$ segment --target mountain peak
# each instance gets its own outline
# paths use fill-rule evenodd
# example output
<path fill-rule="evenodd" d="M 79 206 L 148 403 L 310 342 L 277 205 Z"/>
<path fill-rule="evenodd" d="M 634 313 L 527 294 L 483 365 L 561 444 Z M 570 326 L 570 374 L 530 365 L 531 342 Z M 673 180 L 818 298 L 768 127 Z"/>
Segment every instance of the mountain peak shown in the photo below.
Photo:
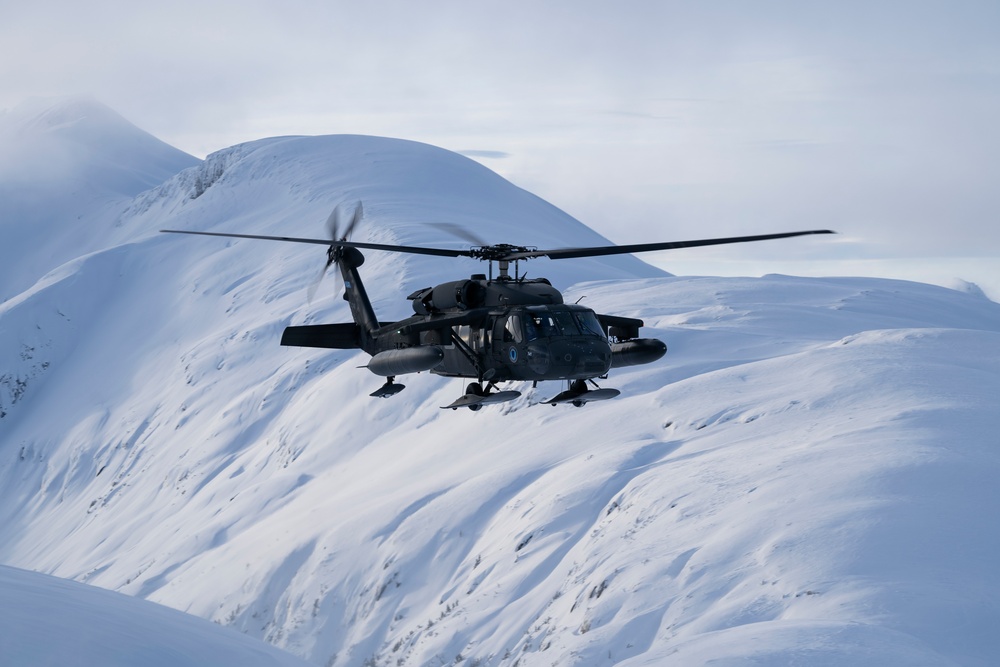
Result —
<path fill-rule="evenodd" d="M 56 190 L 81 189 L 131 197 L 160 183 L 182 169 L 197 164 L 197 159 L 163 142 L 135 125 L 107 106 L 90 96 L 80 95 L 54 98 L 34 98 L 26 101 L 0 118 L 0 145 L 3 155 L 0 172 L 14 176 L 10 180 L 35 184 L 48 183 Z M 63 187 L 67 181 L 75 183 L 77 188 Z"/>
<path fill-rule="evenodd" d="M 4 299 L 24 289 L 54 266 L 99 247 L 102 230 L 114 223 L 115 216 L 108 211 L 121 208 L 137 195 L 156 186 L 183 169 L 199 164 L 197 159 L 155 138 L 90 96 L 31 99 L 0 117 L 0 231 L 5 239 L 0 250 Z"/>
<path fill-rule="evenodd" d="M 13 129 L 19 130 L 52 131 L 79 124 L 97 124 L 103 126 L 114 124 L 135 127 L 122 116 L 90 95 L 76 95 L 50 98 L 30 98 L 9 112 L 8 120 Z"/>

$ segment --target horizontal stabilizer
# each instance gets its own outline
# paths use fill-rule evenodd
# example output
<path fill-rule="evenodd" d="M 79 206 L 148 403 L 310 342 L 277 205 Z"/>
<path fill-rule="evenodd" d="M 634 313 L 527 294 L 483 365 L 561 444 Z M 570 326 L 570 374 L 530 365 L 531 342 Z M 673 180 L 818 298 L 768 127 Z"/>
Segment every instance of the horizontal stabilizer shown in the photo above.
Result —
<path fill-rule="evenodd" d="M 354 323 L 344 323 L 340 324 L 332 324 L 293 326 L 286 327 L 282 336 L 281 345 L 286 346 L 315 347 L 320 348 L 351 349 L 360 348 L 360 330 L 358 325 Z"/>

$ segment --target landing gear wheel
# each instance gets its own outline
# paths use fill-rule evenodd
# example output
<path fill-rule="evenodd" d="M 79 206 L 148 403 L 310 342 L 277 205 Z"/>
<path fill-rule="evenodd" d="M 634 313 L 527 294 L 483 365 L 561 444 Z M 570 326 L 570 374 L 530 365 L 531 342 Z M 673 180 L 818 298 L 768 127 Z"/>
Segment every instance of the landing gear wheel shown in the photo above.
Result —
<path fill-rule="evenodd" d="M 473 411 L 478 411 L 485 405 L 501 403 L 513 400 L 520 396 L 520 392 L 516 391 L 502 391 L 498 392 L 490 391 L 494 386 L 490 384 L 484 392 L 480 383 L 470 383 L 465 394 L 448 406 L 441 406 L 445 408 L 457 409 L 460 407 L 466 407 Z"/>
<path fill-rule="evenodd" d="M 481 384 L 477 382 L 474 382 L 469 384 L 466 390 L 466 396 L 485 396 Z M 481 404 L 476 403 L 468 406 L 471 411 L 477 411 L 483 408 Z"/>
<path fill-rule="evenodd" d="M 373 397 L 387 398 L 396 394 L 403 390 L 405 386 L 401 384 L 396 384 L 394 376 L 389 376 L 385 384 L 374 392 L 369 395 Z"/>
<path fill-rule="evenodd" d="M 590 402 L 610 399 L 618 396 L 621 393 L 615 389 L 601 389 L 591 380 L 594 385 L 595 389 L 592 390 L 587 387 L 587 380 L 579 379 L 571 382 L 568 389 L 558 394 L 554 398 L 543 402 L 553 405 L 563 403 L 567 403 L 577 407 L 581 407 Z"/>

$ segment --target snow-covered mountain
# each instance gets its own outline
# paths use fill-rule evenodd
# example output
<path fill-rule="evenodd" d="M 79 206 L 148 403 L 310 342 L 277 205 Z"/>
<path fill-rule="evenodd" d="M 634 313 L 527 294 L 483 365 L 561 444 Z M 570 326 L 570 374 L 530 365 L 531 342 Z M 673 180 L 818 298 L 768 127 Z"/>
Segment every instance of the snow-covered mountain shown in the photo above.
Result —
<path fill-rule="evenodd" d="M 5 268 L 4 285 L 14 285 L 0 312 L 0 562 L 126 593 L 216 621 L 322 665 L 839 664 L 989 665 L 1000 654 L 996 514 L 1000 507 L 996 396 L 1000 394 L 1000 306 L 979 295 L 914 283 L 864 278 L 681 278 L 668 276 L 631 257 L 533 262 L 524 267 L 601 312 L 640 317 L 671 349 L 658 364 L 614 371 L 607 384 L 623 390 L 620 399 L 579 409 L 536 405 L 562 388 L 521 386 L 521 400 L 477 412 L 440 410 L 463 391 L 460 382 L 423 374 L 405 377 L 406 391 L 386 401 L 368 396 L 382 381 L 362 368 L 362 353 L 283 348 L 277 342 L 285 325 L 350 319 L 331 281 L 310 306 L 305 293 L 326 259 L 321 247 L 157 234 L 161 227 L 316 237 L 334 204 L 362 200 L 367 216 L 354 238 L 393 243 L 462 246 L 437 223 L 460 224 L 487 241 L 552 247 L 602 244 L 605 240 L 569 216 L 464 157 L 414 142 L 354 136 L 276 138 L 235 146 L 198 161 L 155 145 L 125 141 L 123 125 L 98 141 L 65 103 L 39 113 L 91 137 L 94 164 L 103 145 L 130 146 L 120 164 L 151 164 L 146 189 L 116 188 L 115 177 L 84 168 L 103 198 L 76 217 L 20 194 L 6 171 L 3 230 L 18 230 L 18 265 Z M 476 263 L 371 252 L 361 270 L 380 320 L 406 316 L 408 292 L 482 270 Z M 30 133 L 16 132 L 20 151 L 30 157 Z M 19 128 L 38 125 L 23 111 Z"/>
<path fill-rule="evenodd" d="M 104 667 L 258 667 L 308 667 L 308 663 L 257 640 L 178 611 L 120 594 L 46 575 L 0 566 L 0 654 L 4 666 L 53 667 L 67 665 L 100 665 Z"/>
<path fill-rule="evenodd" d="M 23 292 L 49 270 L 82 255 L 105 248 L 119 237 L 115 232 L 121 209 L 136 195 L 163 182 L 181 170 L 200 161 L 164 143 L 136 127 L 110 109 L 88 98 L 70 98 L 57 101 L 35 100 L 0 116 L 0 233 L 0 302 Z"/>

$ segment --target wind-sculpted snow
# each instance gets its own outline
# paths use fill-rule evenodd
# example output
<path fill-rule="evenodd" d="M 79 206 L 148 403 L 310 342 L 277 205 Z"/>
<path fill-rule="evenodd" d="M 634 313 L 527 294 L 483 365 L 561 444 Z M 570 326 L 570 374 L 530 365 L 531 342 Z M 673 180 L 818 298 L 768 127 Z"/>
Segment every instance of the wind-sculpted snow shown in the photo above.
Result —
<path fill-rule="evenodd" d="M 998 535 L 990 520 L 1000 508 L 994 415 L 1000 384 L 1000 306 L 980 296 L 911 282 L 865 279 L 663 277 L 634 259 L 529 262 L 529 275 L 548 275 L 567 297 L 603 312 L 645 318 L 645 334 L 666 340 L 670 352 L 657 364 L 614 371 L 604 384 L 623 390 L 620 399 L 579 409 L 538 404 L 563 389 L 555 383 L 516 386 L 522 398 L 477 412 L 441 410 L 464 390 L 461 382 L 423 374 L 401 378 L 407 390 L 385 401 L 367 396 L 382 380 L 361 368 L 367 357 L 354 351 L 281 348 L 277 343 L 286 324 L 347 321 L 350 316 L 331 279 L 311 306 L 304 297 L 325 259 L 322 247 L 155 234 L 160 227 L 317 237 L 333 204 L 363 200 L 367 217 L 356 236 L 387 243 L 463 244 L 427 222 L 463 223 L 486 240 L 553 246 L 597 245 L 604 240 L 564 214 L 465 158 L 414 142 L 351 136 L 269 139 L 228 149 L 140 195 L 121 209 L 118 241 L 52 273 L 0 309 L 0 367 L 32 379 L 15 404 L 0 390 L 7 414 L 0 422 L 0 561 L 138 596 L 221 623 L 323 665 L 409 665 L 990 664 L 997 653 Z M 477 263 L 370 253 L 361 271 L 381 320 L 406 316 L 409 291 L 483 270 Z"/>

